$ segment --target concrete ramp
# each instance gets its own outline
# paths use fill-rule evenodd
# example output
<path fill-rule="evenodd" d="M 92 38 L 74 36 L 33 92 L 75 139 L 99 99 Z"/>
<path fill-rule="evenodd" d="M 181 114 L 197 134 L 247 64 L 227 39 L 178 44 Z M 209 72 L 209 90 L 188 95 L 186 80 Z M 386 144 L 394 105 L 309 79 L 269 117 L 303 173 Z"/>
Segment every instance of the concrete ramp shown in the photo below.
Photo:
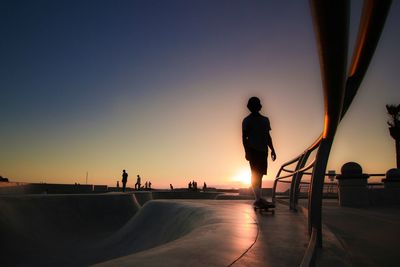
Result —
<path fill-rule="evenodd" d="M 121 194 L 71 195 L 50 195 L 4 196 L 0 197 L 0 249 L 1 253 L 0 266 L 88 266 L 96 264 L 103 266 L 226 266 L 238 259 L 255 241 L 257 234 L 257 227 L 248 204 L 236 204 L 234 208 L 230 203 L 210 201 L 195 202 L 191 201 L 150 201 L 141 208 L 132 194 Z"/>
<path fill-rule="evenodd" d="M 66 256 L 71 257 L 81 249 L 89 247 L 112 234 L 128 222 L 140 208 L 134 197 L 129 194 L 114 195 L 110 194 L 81 194 L 77 195 L 34 195 L 0 196 L 0 250 L 3 254 L 0 258 L 0 266 L 17 266 L 21 264 L 29 266 L 45 266 Z"/>

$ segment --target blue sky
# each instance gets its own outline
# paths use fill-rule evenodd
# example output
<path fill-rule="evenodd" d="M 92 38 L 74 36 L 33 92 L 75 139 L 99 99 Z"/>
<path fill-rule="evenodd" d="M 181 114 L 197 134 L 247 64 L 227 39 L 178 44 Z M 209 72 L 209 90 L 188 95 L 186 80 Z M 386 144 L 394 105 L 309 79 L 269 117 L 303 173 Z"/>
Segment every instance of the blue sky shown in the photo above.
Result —
<path fill-rule="evenodd" d="M 209 185 L 232 187 L 241 186 L 234 178 L 248 168 L 241 145 L 241 120 L 248 113 L 245 107 L 248 96 L 257 95 L 263 100 L 263 113 L 270 117 L 278 161 L 271 163 L 267 181 L 272 179 L 280 165 L 303 151 L 322 132 L 323 106 L 319 65 L 308 1 L 1 1 L 0 6 L 0 76 L 1 106 L 0 174 L 16 181 L 57 182 L 64 183 L 83 182 L 87 171 L 92 183 L 113 185 L 120 177 L 122 169 L 127 169 L 132 179 L 139 173 L 158 187 L 167 187 L 171 182 L 177 186 L 185 186 L 189 180 L 206 181 Z M 394 0 L 380 43 L 365 79 L 353 104 L 339 128 L 328 168 L 339 170 L 341 165 L 350 160 L 357 161 L 369 172 L 384 172 L 395 165 L 394 144 L 387 131 L 385 104 L 396 104 L 400 103 L 399 82 L 400 57 L 398 52 L 400 31 L 400 4 Z M 354 41 L 362 1 L 352 1 L 351 46 Z"/>

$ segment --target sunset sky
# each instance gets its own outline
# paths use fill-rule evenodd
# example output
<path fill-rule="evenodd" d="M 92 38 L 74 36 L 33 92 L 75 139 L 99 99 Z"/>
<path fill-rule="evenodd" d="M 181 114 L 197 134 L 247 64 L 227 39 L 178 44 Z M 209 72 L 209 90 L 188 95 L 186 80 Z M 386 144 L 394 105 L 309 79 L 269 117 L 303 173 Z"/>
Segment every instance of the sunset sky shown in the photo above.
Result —
<path fill-rule="evenodd" d="M 217 187 L 243 187 L 242 174 L 249 169 L 241 144 L 241 121 L 248 113 L 246 102 L 251 95 L 259 96 L 263 104 L 262 113 L 270 118 L 277 160 L 271 163 L 264 186 L 269 186 L 281 164 L 300 154 L 320 135 L 323 124 L 323 98 L 318 57 L 308 1 L 188 0 L 108 1 L 34 1 L 2 0 L 0 6 L 0 174 L 12 181 L 58 183 L 85 183 L 86 172 L 89 172 L 89 183 L 115 185 L 124 168 L 129 174 L 128 186 L 133 186 L 135 175 L 141 174 L 143 181 L 150 180 L 155 188 L 167 188 L 171 182 L 175 187 L 184 187 L 191 180 Z M 350 160 L 361 164 L 365 172 L 382 173 L 395 166 L 395 145 L 387 129 L 385 104 L 400 104 L 400 1 L 393 1 L 383 34 L 369 69 L 356 98 L 338 129 L 328 168 L 339 172 L 342 165 Z M 362 1 L 352 1 L 350 53 L 356 36 Z"/>

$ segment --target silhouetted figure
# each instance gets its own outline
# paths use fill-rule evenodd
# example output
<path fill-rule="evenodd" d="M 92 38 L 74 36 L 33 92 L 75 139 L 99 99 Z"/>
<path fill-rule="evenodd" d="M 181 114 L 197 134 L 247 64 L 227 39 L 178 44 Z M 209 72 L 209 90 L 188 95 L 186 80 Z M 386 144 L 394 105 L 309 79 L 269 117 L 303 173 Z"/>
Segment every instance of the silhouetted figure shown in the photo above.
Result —
<path fill-rule="evenodd" d="M 119 181 L 117 181 L 117 185 L 116 186 L 118 190 L 119 188 Z"/>
<path fill-rule="evenodd" d="M 141 178 L 138 174 L 137 176 L 137 180 L 135 186 L 135 190 L 140 190 L 141 188 Z"/>
<path fill-rule="evenodd" d="M 124 193 L 126 189 L 126 185 L 128 178 L 128 173 L 124 170 L 123 169 L 122 178 L 122 182 L 123 188 L 122 186 L 122 190 Z"/>
<path fill-rule="evenodd" d="M 262 107 L 259 98 L 255 97 L 251 97 L 248 101 L 247 106 L 251 113 L 242 121 L 242 140 L 245 151 L 245 158 L 249 161 L 251 170 L 251 179 L 255 200 L 254 205 L 260 205 L 268 203 L 261 195 L 262 179 L 263 175 L 267 174 L 268 160 L 268 146 L 271 150 L 271 157 L 273 161 L 276 159 L 276 155 L 270 133 L 271 129 L 269 119 L 259 113 Z"/>
<path fill-rule="evenodd" d="M 188 187 L 189 190 L 193 189 L 192 188 L 192 182 L 189 182 Z"/>
<path fill-rule="evenodd" d="M 148 182 L 146 180 L 145 185 L 145 189 L 148 189 Z"/>
<path fill-rule="evenodd" d="M 203 191 L 206 191 L 207 189 L 207 185 L 204 181 L 203 187 Z"/>
<path fill-rule="evenodd" d="M 400 168 L 400 104 L 398 105 L 386 105 L 387 111 L 391 118 L 391 120 L 387 122 L 389 126 L 389 130 L 391 137 L 395 140 L 396 154 L 396 160 L 397 168 Z"/>
<path fill-rule="evenodd" d="M 170 189 L 173 190 L 174 190 L 174 188 L 172 184 L 170 184 Z"/>
<path fill-rule="evenodd" d="M 196 191 L 197 191 L 197 182 L 195 181 L 193 181 L 193 190 Z"/>
<path fill-rule="evenodd" d="M 152 190 L 151 189 L 151 186 L 152 184 L 150 180 L 148 183 L 148 189 Z"/>

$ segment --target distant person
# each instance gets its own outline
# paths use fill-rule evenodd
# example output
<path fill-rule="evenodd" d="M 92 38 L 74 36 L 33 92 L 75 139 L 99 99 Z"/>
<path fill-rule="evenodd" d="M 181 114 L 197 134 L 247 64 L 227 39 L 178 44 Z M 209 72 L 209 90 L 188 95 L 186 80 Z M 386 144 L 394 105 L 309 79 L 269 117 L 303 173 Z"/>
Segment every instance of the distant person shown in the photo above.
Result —
<path fill-rule="evenodd" d="M 173 192 L 174 188 L 172 184 L 171 185 L 170 183 L 170 188 Z"/>
<path fill-rule="evenodd" d="M 197 182 L 195 181 L 193 181 L 193 190 L 196 191 L 197 191 Z"/>
<path fill-rule="evenodd" d="M 207 189 L 207 185 L 204 181 L 203 188 L 204 193 Z"/>
<path fill-rule="evenodd" d="M 141 178 L 138 174 L 137 176 L 137 180 L 135 186 L 135 190 L 140 190 L 141 188 Z"/>
<path fill-rule="evenodd" d="M 122 189 L 122 190 L 124 193 L 126 189 L 126 185 L 128 178 L 128 173 L 124 170 L 123 169 L 122 178 L 122 186 L 123 184 Z"/>
<path fill-rule="evenodd" d="M 148 189 L 148 182 L 146 180 L 145 185 L 145 189 Z"/>
<path fill-rule="evenodd" d="M 118 180 L 116 185 L 117 189 L 119 189 L 120 185 L 119 186 L 119 182 Z"/>
<path fill-rule="evenodd" d="M 148 189 L 152 190 L 151 189 L 151 186 L 152 184 L 150 180 L 148 183 Z"/>
<path fill-rule="evenodd" d="M 189 182 L 188 187 L 189 190 L 193 189 L 192 188 L 192 182 Z"/>
<path fill-rule="evenodd" d="M 271 129 L 270 122 L 268 118 L 260 114 L 262 106 L 258 97 L 251 97 L 248 101 L 247 106 L 251 113 L 242 121 L 242 140 L 245 152 L 245 158 L 249 161 L 251 170 L 251 181 L 255 199 L 254 205 L 257 206 L 262 207 L 271 203 L 262 198 L 262 177 L 267 174 L 268 160 L 268 147 L 270 148 L 272 161 L 275 161 L 276 155 L 270 133 Z"/>

